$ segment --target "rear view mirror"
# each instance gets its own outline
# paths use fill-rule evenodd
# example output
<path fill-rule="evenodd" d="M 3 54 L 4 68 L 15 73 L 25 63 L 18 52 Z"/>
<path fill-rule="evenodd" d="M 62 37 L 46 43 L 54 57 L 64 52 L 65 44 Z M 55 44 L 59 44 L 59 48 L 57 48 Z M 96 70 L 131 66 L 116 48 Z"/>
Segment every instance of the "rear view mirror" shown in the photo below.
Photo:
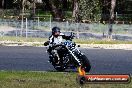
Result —
<path fill-rule="evenodd" d="M 81 47 L 79 44 L 77 47 Z"/>

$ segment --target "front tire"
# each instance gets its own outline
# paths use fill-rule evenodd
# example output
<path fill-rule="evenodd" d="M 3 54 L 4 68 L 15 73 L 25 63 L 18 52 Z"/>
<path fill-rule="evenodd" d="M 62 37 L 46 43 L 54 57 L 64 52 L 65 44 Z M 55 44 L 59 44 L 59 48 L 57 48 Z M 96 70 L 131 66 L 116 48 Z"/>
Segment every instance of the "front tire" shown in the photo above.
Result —
<path fill-rule="evenodd" d="M 91 65 L 88 59 L 85 55 L 83 55 L 81 56 L 82 62 L 82 67 L 86 70 L 84 71 L 89 72 L 91 68 Z"/>

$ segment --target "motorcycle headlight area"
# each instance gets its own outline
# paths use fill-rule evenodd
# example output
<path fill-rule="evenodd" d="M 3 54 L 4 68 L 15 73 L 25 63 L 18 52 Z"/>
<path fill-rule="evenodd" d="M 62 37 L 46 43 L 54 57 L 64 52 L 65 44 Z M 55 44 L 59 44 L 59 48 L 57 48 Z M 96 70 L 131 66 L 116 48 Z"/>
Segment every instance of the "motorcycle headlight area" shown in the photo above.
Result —
<path fill-rule="evenodd" d="M 75 44 L 71 42 L 64 42 L 64 45 L 70 47 L 75 47 Z"/>

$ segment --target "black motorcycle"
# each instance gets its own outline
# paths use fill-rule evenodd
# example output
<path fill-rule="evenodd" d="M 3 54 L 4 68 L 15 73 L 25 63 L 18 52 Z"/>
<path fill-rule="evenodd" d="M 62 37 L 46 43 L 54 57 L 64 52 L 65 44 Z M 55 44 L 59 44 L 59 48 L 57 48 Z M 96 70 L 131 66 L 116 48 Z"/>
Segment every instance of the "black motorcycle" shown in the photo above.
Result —
<path fill-rule="evenodd" d="M 89 72 L 91 68 L 91 67 L 90 63 L 88 59 L 78 48 L 80 46 L 77 46 L 75 42 L 72 42 L 72 40 L 67 40 L 58 45 L 53 46 L 52 49 L 57 51 L 58 56 L 57 59 L 60 61 L 56 61 L 56 59 L 55 55 L 56 57 L 57 55 L 50 54 L 49 56 L 50 60 L 50 62 L 54 67 L 57 71 L 64 71 L 65 69 L 72 68 L 76 68 L 80 66 L 84 68 L 86 72 Z"/>

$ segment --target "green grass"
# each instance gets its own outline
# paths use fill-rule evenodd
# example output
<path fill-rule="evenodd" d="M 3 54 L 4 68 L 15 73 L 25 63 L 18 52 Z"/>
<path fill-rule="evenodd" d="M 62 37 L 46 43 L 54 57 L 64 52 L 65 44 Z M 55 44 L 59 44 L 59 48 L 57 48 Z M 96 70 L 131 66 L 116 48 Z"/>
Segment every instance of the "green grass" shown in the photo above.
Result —
<path fill-rule="evenodd" d="M 132 44 L 132 41 L 126 41 L 112 40 L 105 39 L 101 40 L 93 39 L 74 39 L 73 41 L 80 44 Z M 0 41 L 13 41 L 22 43 L 23 42 L 44 42 L 48 40 L 48 38 L 41 38 L 27 37 L 29 38 L 21 37 L 17 37 L 3 36 L 4 37 L 0 37 Z"/>
<path fill-rule="evenodd" d="M 43 42 L 49 40 L 45 38 L 36 38 L 32 37 L 24 38 L 26 37 L 21 37 L 7 36 L 2 36 L 4 37 L 0 37 L 0 41 L 9 41 L 22 42 Z"/>
<path fill-rule="evenodd" d="M 38 13 L 35 13 L 39 16 L 51 15 L 52 14 L 48 11 L 38 11 Z"/>
<path fill-rule="evenodd" d="M 84 44 L 132 44 L 132 41 L 123 41 L 115 40 L 103 39 L 104 40 L 91 39 L 87 40 L 89 39 L 82 40 L 84 39 L 75 39 L 73 40 L 77 43 Z"/>
<path fill-rule="evenodd" d="M 76 80 L 77 76 L 77 73 L 73 72 L 26 72 L 18 71 L 20 72 L 16 71 L 0 71 L 0 88 L 81 88 L 79 87 L 84 88 L 132 88 L 132 82 L 129 84 L 86 84 L 82 86 L 78 84 Z"/>

